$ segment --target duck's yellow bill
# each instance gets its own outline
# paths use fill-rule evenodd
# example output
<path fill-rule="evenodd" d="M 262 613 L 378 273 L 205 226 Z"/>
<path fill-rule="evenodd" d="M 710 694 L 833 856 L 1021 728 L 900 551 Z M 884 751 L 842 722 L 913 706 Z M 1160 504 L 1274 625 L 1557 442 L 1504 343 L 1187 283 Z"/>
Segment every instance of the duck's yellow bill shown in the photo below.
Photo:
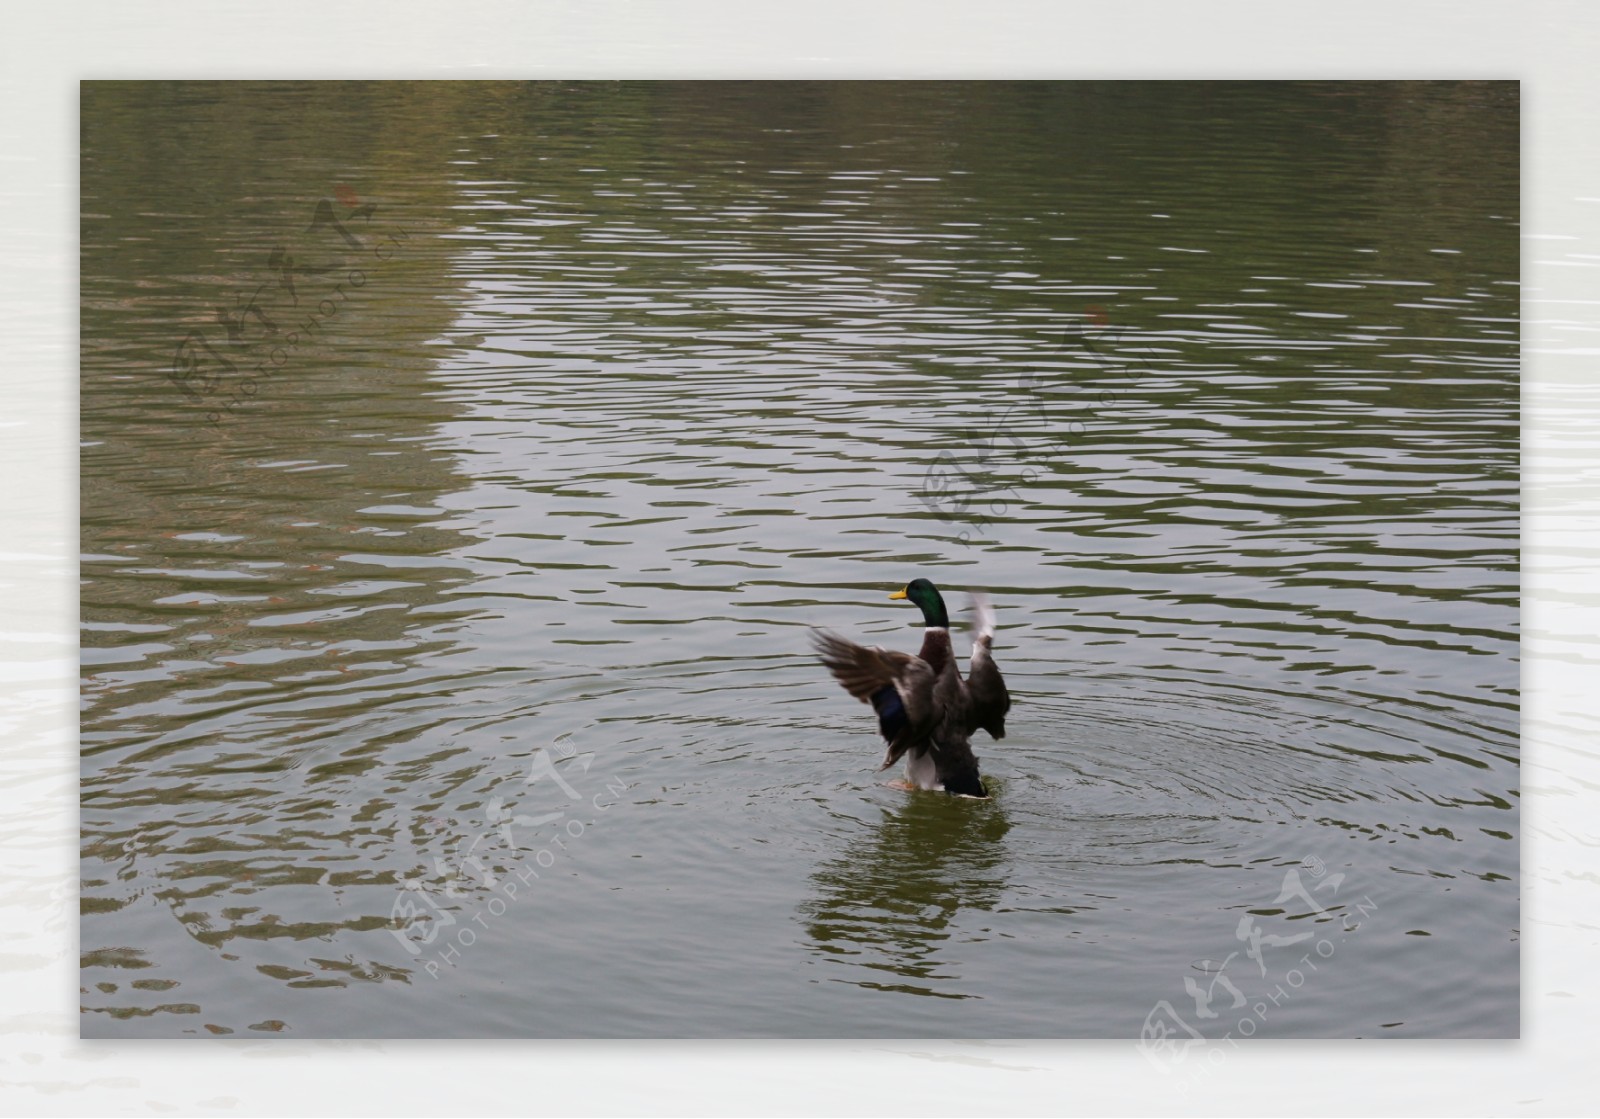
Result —
<path fill-rule="evenodd" d="M 892 593 L 888 596 L 890 600 L 902 600 L 908 597 L 905 589 L 897 592 Z"/>

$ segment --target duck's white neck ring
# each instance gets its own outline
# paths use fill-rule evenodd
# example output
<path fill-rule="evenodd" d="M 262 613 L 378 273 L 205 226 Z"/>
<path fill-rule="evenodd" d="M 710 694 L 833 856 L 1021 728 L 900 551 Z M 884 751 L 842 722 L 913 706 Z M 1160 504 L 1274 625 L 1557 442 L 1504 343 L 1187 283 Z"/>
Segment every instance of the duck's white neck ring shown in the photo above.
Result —
<path fill-rule="evenodd" d="M 937 627 L 931 626 L 929 627 L 925 627 L 925 633 L 948 633 L 948 627 Z"/>

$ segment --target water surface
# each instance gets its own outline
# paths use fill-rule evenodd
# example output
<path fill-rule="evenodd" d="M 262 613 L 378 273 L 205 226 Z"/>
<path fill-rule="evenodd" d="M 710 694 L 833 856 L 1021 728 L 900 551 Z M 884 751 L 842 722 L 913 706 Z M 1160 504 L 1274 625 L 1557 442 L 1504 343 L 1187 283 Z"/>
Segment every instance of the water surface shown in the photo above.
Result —
<path fill-rule="evenodd" d="M 86 1036 L 500 1036 L 1505 1037 L 1518 1033 L 1517 100 L 1513 84 L 93 83 L 83 87 L 82 1029 Z M 974 803 L 889 788 L 871 718 L 813 660 L 810 628 L 915 649 L 921 619 L 886 594 L 921 574 L 964 613 L 969 588 L 993 596 L 1014 705 L 1005 742 L 976 744 L 994 799 Z"/>

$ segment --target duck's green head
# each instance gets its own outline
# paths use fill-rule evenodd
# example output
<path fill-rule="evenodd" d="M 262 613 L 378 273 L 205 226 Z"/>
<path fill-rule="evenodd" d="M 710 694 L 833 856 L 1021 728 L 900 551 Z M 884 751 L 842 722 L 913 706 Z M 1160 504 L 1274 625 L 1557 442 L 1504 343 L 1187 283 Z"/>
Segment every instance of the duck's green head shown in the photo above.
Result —
<path fill-rule="evenodd" d="M 893 600 L 907 599 L 921 608 L 927 627 L 949 628 L 949 622 L 945 604 L 937 588 L 928 579 L 918 578 L 909 583 L 903 590 L 891 594 L 889 598 Z"/>

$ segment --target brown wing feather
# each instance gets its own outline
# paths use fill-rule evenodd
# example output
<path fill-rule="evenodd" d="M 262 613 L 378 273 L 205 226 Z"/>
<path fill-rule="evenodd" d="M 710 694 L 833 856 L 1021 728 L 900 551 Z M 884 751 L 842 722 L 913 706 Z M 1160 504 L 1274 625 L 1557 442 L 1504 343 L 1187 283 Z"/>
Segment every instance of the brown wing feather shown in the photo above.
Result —
<path fill-rule="evenodd" d="M 815 646 L 823 663 L 851 695 L 873 706 L 880 716 L 880 729 L 888 745 L 884 769 L 893 764 L 911 747 L 925 740 L 934 714 L 934 674 L 926 662 L 911 654 L 859 645 L 825 631 L 813 634 Z M 885 696 L 885 689 L 892 689 L 893 700 Z"/>
<path fill-rule="evenodd" d="M 993 636 L 995 625 L 994 614 L 986 596 L 974 592 L 972 596 L 975 619 L 971 665 L 966 682 L 970 704 L 967 725 L 969 735 L 982 728 L 998 741 L 1005 735 L 1004 721 L 1011 704 L 1009 693 L 1002 676 L 992 657 Z"/>
<path fill-rule="evenodd" d="M 967 687 L 970 700 L 968 727 L 969 734 L 981 728 L 987 731 L 996 740 L 1003 739 L 1005 734 L 1004 720 L 1011 704 L 1009 693 L 1002 676 L 991 658 L 986 653 L 975 658 L 967 679 Z"/>

